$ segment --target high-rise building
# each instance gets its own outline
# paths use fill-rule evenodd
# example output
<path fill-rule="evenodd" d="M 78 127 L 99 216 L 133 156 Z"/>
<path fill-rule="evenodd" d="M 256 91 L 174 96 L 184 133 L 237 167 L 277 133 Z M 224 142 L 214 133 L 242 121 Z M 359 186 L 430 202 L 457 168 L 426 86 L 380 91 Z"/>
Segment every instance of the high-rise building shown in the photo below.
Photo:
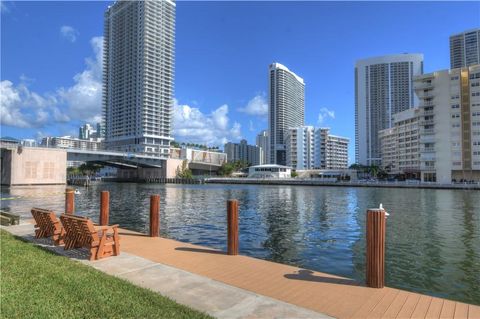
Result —
<path fill-rule="evenodd" d="M 416 77 L 414 81 L 415 91 L 420 100 L 420 165 L 422 181 L 428 181 L 440 183 L 451 183 L 451 181 L 480 181 L 480 64 L 468 67 L 434 72 Z"/>
<path fill-rule="evenodd" d="M 450 36 L 450 66 L 452 69 L 457 68 L 467 67 L 473 65 L 480 64 L 480 29 L 474 29 Z"/>
<path fill-rule="evenodd" d="M 301 126 L 303 127 L 289 128 L 285 137 L 286 153 L 286 166 L 292 167 L 293 169 L 300 170 L 314 169 L 314 162 L 314 127 L 310 126 Z"/>
<path fill-rule="evenodd" d="M 330 128 L 319 128 L 315 131 L 314 138 L 314 163 L 313 167 L 316 169 L 346 169 L 348 166 L 348 151 L 349 139 L 345 137 L 342 137 L 330 134 Z"/>
<path fill-rule="evenodd" d="M 242 139 L 239 143 L 235 143 L 229 142 L 224 145 L 224 151 L 227 155 L 227 161 L 230 162 L 243 161 L 250 165 L 260 165 L 260 158 L 261 148 L 257 146 L 253 145 L 248 145 L 246 140 Z"/>
<path fill-rule="evenodd" d="M 355 157 L 357 163 L 365 165 L 380 164 L 381 160 L 380 143 L 378 137 L 378 131 L 392 127 L 393 115 L 417 105 L 412 83 L 413 77 L 423 73 L 423 54 L 398 54 L 365 59 L 357 61 L 355 68 Z"/>
<path fill-rule="evenodd" d="M 78 138 L 83 140 L 87 140 L 91 138 L 97 138 L 99 133 L 98 131 L 93 128 L 93 126 L 88 123 L 85 124 L 79 128 L 79 134 Z"/>
<path fill-rule="evenodd" d="M 268 155 L 268 142 L 269 144 L 268 135 L 268 130 L 264 130 L 256 136 L 256 146 L 260 147 L 261 148 L 260 153 L 260 165 L 265 164 L 267 163 Z"/>
<path fill-rule="evenodd" d="M 304 115 L 305 103 L 304 80 L 291 71 L 283 65 L 278 63 L 272 63 L 269 67 L 269 152 L 269 163 L 282 165 L 286 165 L 286 153 L 285 136 L 289 128 L 304 126 Z"/>
<path fill-rule="evenodd" d="M 103 111 L 106 143 L 107 149 L 140 153 L 158 157 L 168 157 L 171 138 L 171 122 L 173 101 L 175 14 L 175 3 L 170 0 L 161 0 L 157 1 L 117 1 L 105 11 L 104 30 Z"/>
<path fill-rule="evenodd" d="M 382 167 L 389 173 L 393 175 L 402 174 L 407 178 L 420 179 L 420 153 L 419 132 L 420 108 L 413 108 L 394 114 L 393 127 L 379 131 L 379 136 L 381 148 Z"/>

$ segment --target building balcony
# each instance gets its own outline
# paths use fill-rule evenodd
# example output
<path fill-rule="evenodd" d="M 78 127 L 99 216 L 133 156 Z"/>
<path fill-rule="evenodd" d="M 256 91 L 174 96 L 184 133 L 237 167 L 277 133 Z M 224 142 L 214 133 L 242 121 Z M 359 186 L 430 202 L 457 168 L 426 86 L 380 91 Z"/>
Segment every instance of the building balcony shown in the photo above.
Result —
<path fill-rule="evenodd" d="M 419 151 L 422 153 L 435 153 L 435 148 L 424 148 Z"/>
<path fill-rule="evenodd" d="M 420 125 L 431 125 L 435 124 L 434 120 L 433 119 L 431 120 L 424 120 L 420 122 Z"/>
<path fill-rule="evenodd" d="M 418 90 L 433 89 L 434 86 L 433 85 L 431 82 L 415 82 L 414 85 L 414 90 Z"/>
<path fill-rule="evenodd" d="M 434 166 L 430 165 L 426 165 L 422 164 L 420 166 L 420 170 L 423 171 L 435 171 L 435 166 L 433 165 Z"/>

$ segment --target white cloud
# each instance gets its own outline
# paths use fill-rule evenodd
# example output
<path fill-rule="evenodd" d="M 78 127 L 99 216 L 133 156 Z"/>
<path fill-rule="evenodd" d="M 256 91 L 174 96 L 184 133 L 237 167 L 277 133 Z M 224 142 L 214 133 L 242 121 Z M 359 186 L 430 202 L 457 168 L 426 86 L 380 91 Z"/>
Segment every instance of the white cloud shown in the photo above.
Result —
<path fill-rule="evenodd" d="M 42 97 L 34 92 L 30 92 L 28 88 L 22 83 L 16 86 L 14 86 L 12 82 L 7 80 L 0 81 L 0 124 L 24 128 L 35 127 L 39 127 L 45 124 L 48 120 L 48 111 L 46 111 L 55 102 L 48 97 Z"/>
<path fill-rule="evenodd" d="M 319 112 L 317 121 L 318 125 L 322 125 L 327 119 L 332 118 L 330 119 L 335 119 L 335 112 L 324 107 L 322 107 Z"/>
<path fill-rule="evenodd" d="M 102 71 L 103 37 L 95 37 L 90 41 L 95 54 L 95 58 L 86 58 L 86 67 L 84 71 L 73 76 L 74 85 L 70 87 L 57 89 L 54 93 L 39 94 L 29 90 L 28 85 L 34 81 L 23 74 L 20 78 L 20 84 L 15 86 L 10 80 L 4 80 L 0 82 L 0 94 L 1 124 L 22 128 L 35 127 L 39 128 L 57 123 L 65 123 L 71 120 L 77 120 L 95 123 L 100 121 L 101 117 L 102 93 Z"/>
<path fill-rule="evenodd" d="M 259 116 L 263 116 L 268 114 L 268 106 L 265 95 L 264 93 L 257 95 L 250 100 L 245 107 L 241 108 L 238 108 L 238 111 L 241 112 L 251 115 Z"/>
<path fill-rule="evenodd" d="M 95 54 L 95 59 L 87 58 L 86 63 L 87 67 L 84 71 L 75 75 L 74 80 L 75 84 L 71 87 L 58 89 L 57 93 L 59 97 L 68 107 L 68 114 L 75 119 L 79 119 L 83 121 L 92 122 L 101 118 L 100 116 L 102 103 L 102 81 L 103 37 L 93 37 L 90 42 Z"/>
<path fill-rule="evenodd" d="M 229 126 L 228 109 L 228 105 L 224 104 L 209 114 L 202 113 L 199 108 L 178 104 L 178 100 L 174 100 L 173 136 L 180 141 L 211 145 L 222 145 L 229 141 L 241 139 L 241 125 L 236 122 Z"/>
<path fill-rule="evenodd" d="M 77 30 L 70 26 L 65 25 L 60 27 L 60 34 L 66 39 L 72 43 L 76 41 L 78 34 L 79 34 Z"/>

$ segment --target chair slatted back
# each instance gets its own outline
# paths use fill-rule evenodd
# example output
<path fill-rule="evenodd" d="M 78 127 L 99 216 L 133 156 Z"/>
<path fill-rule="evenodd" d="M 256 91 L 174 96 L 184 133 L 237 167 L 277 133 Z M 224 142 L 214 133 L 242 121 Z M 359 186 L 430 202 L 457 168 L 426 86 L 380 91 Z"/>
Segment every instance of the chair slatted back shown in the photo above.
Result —
<path fill-rule="evenodd" d="M 38 238 L 51 237 L 52 235 L 55 245 L 61 244 L 63 241 L 63 229 L 57 217 L 53 211 L 45 209 L 39 208 L 32 208 L 31 212 L 36 224 L 35 227 L 35 237 Z"/>
<path fill-rule="evenodd" d="M 85 245 L 84 240 L 85 236 L 80 226 L 79 225 L 79 221 L 87 219 L 84 217 L 72 215 L 63 214 L 59 217 L 64 227 L 66 233 L 65 238 L 66 238 L 65 249 L 69 249 L 75 247 L 80 247 Z"/>

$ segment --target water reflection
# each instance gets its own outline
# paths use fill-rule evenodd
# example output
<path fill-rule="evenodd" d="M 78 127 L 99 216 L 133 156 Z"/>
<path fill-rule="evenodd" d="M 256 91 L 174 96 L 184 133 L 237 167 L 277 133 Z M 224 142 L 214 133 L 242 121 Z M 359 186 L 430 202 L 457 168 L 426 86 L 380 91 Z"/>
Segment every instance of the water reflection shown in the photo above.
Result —
<path fill-rule="evenodd" d="M 480 193 L 476 191 L 409 189 L 312 187 L 289 186 L 216 185 L 106 184 L 79 190 L 83 193 L 76 198 L 77 214 L 88 216 L 96 220 L 99 214 L 99 190 L 109 190 L 111 199 L 110 222 L 142 232 L 148 232 L 149 195 L 161 194 L 161 235 L 222 250 L 226 250 L 226 199 L 238 199 L 240 204 L 240 252 L 248 255 L 344 276 L 363 281 L 365 270 L 365 210 L 382 202 L 391 214 L 387 221 L 387 254 L 386 263 L 387 283 L 392 286 L 480 304 Z M 64 202 L 64 187 L 54 187 L 2 188 L 2 198 L 14 198 L 1 201 L 2 207 L 29 217 L 29 211 L 32 206 L 49 208 L 62 213 Z"/>

